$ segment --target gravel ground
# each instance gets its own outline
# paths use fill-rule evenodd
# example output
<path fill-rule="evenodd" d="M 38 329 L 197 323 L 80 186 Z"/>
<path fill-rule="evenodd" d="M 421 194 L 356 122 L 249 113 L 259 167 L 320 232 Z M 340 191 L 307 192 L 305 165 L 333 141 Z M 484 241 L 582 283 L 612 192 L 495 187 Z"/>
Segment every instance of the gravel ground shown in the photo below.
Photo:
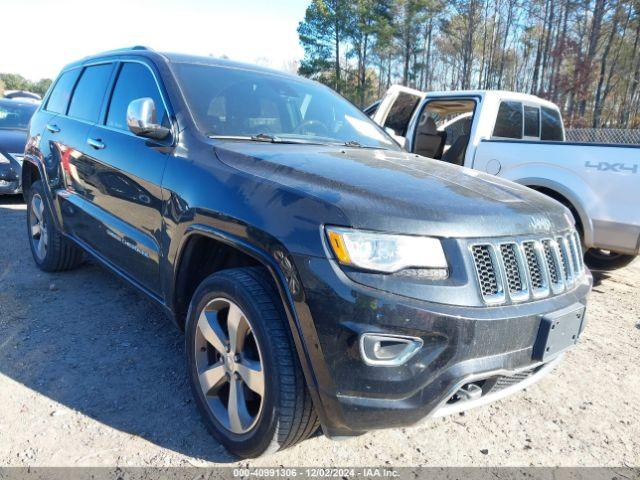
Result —
<path fill-rule="evenodd" d="M 191 397 L 185 374 L 183 338 L 155 304 L 93 262 L 72 273 L 47 274 L 35 269 L 25 235 L 25 207 L 18 198 L 0 197 L 0 225 L 3 229 L 0 256 L 0 466 L 193 466 L 234 465 L 236 461 L 207 434 Z M 478 410 L 408 428 L 379 431 L 337 443 L 320 436 L 272 456 L 240 464 L 256 466 L 640 466 L 640 371 L 640 260 L 625 269 L 597 279 L 591 300 L 586 331 L 578 348 L 570 352 L 552 374 L 524 392 Z"/>

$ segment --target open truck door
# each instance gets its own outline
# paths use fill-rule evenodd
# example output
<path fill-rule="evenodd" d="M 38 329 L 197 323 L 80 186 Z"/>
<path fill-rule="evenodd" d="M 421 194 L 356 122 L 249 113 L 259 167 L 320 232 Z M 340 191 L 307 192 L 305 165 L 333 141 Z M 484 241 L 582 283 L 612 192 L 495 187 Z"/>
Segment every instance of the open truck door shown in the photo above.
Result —
<path fill-rule="evenodd" d="M 372 118 L 377 123 L 386 129 L 389 134 L 402 146 L 405 146 L 407 132 L 411 118 L 426 94 L 420 91 L 399 85 L 393 85 L 387 90 L 376 111 Z"/>

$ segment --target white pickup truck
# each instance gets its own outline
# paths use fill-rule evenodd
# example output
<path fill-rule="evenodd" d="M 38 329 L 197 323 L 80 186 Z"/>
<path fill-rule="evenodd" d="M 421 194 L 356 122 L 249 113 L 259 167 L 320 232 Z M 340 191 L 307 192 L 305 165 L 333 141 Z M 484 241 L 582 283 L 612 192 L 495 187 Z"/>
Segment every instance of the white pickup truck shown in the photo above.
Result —
<path fill-rule="evenodd" d="M 597 270 L 610 270 L 628 265 L 640 252 L 640 146 L 566 142 L 560 111 L 556 105 L 535 96 L 505 91 L 459 91 L 426 93 L 400 86 L 392 86 L 380 101 L 365 110 L 376 122 L 384 127 L 410 152 L 500 176 L 540 191 L 561 202 L 571 210 L 582 235 L 586 261 L 590 268 Z"/>

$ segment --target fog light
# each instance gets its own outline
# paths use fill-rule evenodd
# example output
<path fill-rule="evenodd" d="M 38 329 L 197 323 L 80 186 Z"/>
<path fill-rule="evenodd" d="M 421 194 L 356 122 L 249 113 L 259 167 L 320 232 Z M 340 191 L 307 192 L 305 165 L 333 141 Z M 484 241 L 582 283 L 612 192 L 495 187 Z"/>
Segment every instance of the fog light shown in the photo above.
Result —
<path fill-rule="evenodd" d="M 405 363 L 423 346 L 423 340 L 417 337 L 386 334 L 370 333 L 365 333 L 360 336 L 360 353 L 365 363 L 369 365 L 380 366 L 398 366 Z"/>

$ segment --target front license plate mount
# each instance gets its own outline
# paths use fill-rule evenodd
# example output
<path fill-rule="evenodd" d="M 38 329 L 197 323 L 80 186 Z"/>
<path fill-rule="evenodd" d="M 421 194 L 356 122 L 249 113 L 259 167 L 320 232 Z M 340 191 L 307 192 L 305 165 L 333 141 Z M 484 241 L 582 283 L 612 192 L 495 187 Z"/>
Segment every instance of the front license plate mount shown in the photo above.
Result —
<path fill-rule="evenodd" d="M 571 306 L 544 316 L 541 320 L 536 342 L 533 349 L 533 359 L 545 362 L 558 355 L 573 346 L 577 341 L 580 334 L 585 312 L 585 306 L 581 304 Z"/>

